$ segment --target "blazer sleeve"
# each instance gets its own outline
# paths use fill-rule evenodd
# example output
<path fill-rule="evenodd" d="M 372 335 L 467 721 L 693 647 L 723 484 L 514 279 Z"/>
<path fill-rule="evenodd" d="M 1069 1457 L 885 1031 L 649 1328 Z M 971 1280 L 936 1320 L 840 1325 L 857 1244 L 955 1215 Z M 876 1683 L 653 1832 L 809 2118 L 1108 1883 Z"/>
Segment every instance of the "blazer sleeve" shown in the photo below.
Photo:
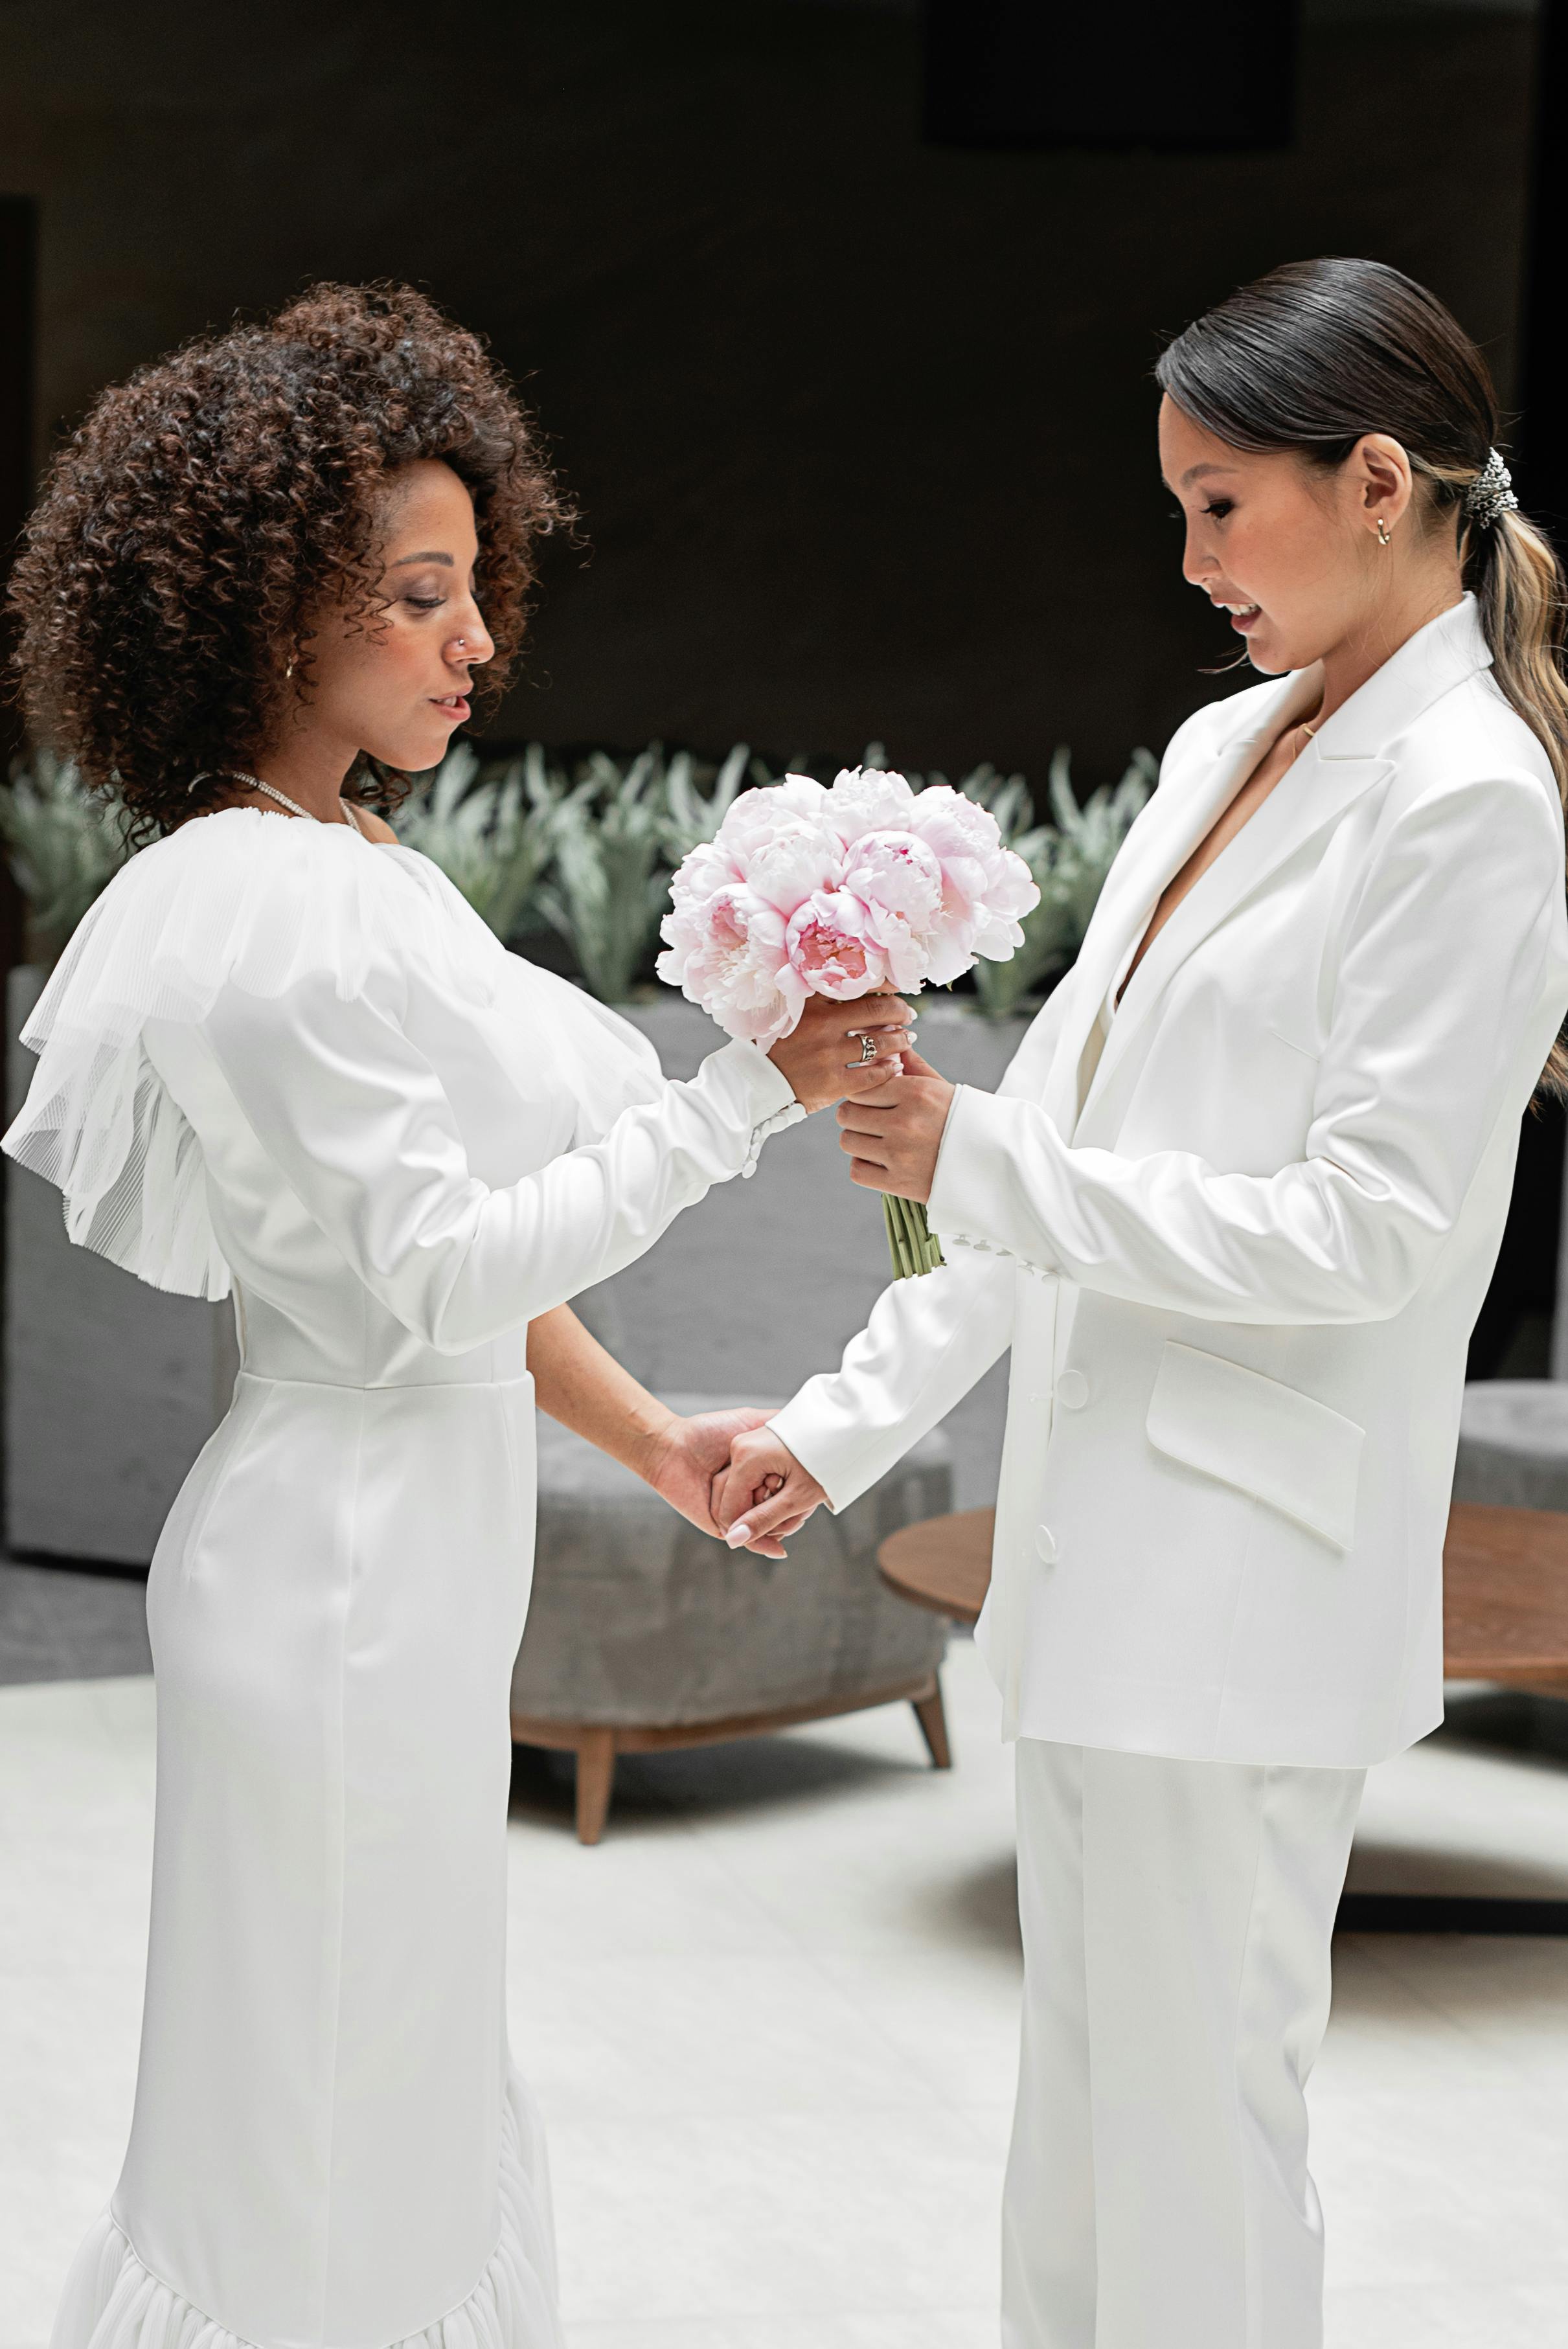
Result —
<path fill-rule="evenodd" d="M 1068 1144 L 1037 1103 L 960 1089 L 944 1134 L 929 1207 L 933 1228 L 1005 1248 L 1028 1263 L 1132 1303 L 1235 1323 L 1342 1323 L 1390 1318 L 1408 1301 L 1449 1237 L 1499 1118 L 1521 1114 L 1568 1001 L 1562 834 L 1542 781 L 1521 772 L 1430 792 L 1394 819 L 1367 877 L 1340 963 L 1303 1158 L 1266 1175 L 1229 1173 L 1178 1150 L 1135 1157 Z"/>
<path fill-rule="evenodd" d="M 599 1142 L 562 1154 L 535 1174 L 493 1188 L 472 1171 L 452 1110 L 435 1071 L 402 1028 L 395 984 L 372 978 L 364 990 L 344 1000 L 328 973 L 267 999 L 226 987 L 201 1024 L 242 1113 L 286 1182 L 370 1292 L 411 1332 L 440 1352 L 462 1353 L 535 1318 L 633 1261 L 714 1184 L 750 1172 L 765 1134 L 805 1115 L 787 1081 L 756 1046 L 734 1042 L 711 1055 L 691 1082 L 668 1082 L 652 1102 L 626 1109 Z"/>
<path fill-rule="evenodd" d="M 771 1429 L 822 1485 L 835 1511 L 845 1507 L 881 1476 L 961 1400 L 1012 1343 L 1016 1267 L 997 1255 L 959 1247 L 944 1266 L 930 1273 L 892 1283 L 877 1300 L 866 1329 L 849 1343 L 838 1370 L 812 1378 L 772 1421 Z"/>

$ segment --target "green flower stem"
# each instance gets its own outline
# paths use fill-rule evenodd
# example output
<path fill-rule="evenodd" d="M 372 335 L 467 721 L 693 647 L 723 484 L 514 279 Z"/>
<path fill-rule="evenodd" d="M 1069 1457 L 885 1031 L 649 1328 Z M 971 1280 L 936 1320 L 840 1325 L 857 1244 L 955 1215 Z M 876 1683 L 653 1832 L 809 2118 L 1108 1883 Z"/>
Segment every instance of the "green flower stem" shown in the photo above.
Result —
<path fill-rule="evenodd" d="M 884 1216 L 895 1279 L 918 1277 L 942 1266 L 945 1262 L 938 1238 L 930 1232 L 925 1209 L 922 1204 L 884 1195 Z"/>

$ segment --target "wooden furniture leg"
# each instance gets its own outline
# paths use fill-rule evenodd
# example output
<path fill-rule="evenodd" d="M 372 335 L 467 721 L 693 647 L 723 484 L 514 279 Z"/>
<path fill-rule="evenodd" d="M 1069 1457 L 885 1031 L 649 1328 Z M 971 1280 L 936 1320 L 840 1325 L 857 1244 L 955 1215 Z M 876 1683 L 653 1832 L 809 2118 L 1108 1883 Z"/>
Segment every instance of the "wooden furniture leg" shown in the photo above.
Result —
<path fill-rule="evenodd" d="M 578 1837 L 586 1844 L 597 1843 L 604 1829 L 618 1758 L 622 1754 L 685 1750 L 768 1734 L 781 1729 L 908 1701 L 913 1703 L 934 1763 L 944 1769 L 950 1764 L 940 1681 L 929 1671 L 881 1687 L 792 1706 L 690 1723 L 650 1725 L 584 1723 L 513 1713 L 510 1724 L 514 1744 L 575 1754 L 576 1760 L 576 1806 Z"/>
<path fill-rule="evenodd" d="M 580 1731 L 576 1746 L 576 1813 L 578 1841 L 587 1846 L 597 1845 L 603 1831 L 610 1802 L 616 1763 L 616 1734 L 612 1727 L 588 1726 Z"/>
<path fill-rule="evenodd" d="M 913 1700 L 913 1707 L 934 1765 L 937 1769 L 945 1770 L 951 1768 L 951 1755 L 939 1674 L 933 1674 L 929 1689 L 927 1693 Z"/>

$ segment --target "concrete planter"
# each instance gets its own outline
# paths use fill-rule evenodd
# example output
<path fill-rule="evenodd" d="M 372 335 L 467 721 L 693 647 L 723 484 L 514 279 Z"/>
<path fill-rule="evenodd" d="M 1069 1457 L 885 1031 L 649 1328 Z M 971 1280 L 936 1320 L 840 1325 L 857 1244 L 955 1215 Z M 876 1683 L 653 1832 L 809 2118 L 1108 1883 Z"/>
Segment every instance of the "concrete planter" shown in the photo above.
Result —
<path fill-rule="evenodd" d="M 635 1375 L 653 1390 L 723 1392 L 739 1400 L 790 1394 L 806 1376 L 836 1366 L 844 1345 L 859 1329 L 890 1274 L 879 1199 L 852 1185 L 833 1117 L 826 1112 L 769 1142 L 753 1178 L 722 1185 L 680 1218 L 649 1256 L 578 1300 L 585 1319 Z M 921 1006 L 920 1050 L 948 1077 L 988 1089 L 995 1087 L 1028 1027 L 1023 1019 L 992 1023 L 940 997 Z M 975 1388 L 945 1423 L 954 1462 L 955 1507 L 983 1506 L 994 1498 L 1005 1409 L 1006 1364 L 1002 1362 Z M 653 1041 L 668 1075 L 688 1078 L 724 1036 L 699 1009 L 673 996 L 625 1012 Z"/>
<path fill-rule="evenodd" d="M 5 1161 L 5 1532 L 7 1549 L 133 1565 L 149 1561 L 164 1517 L 192 1463 L 227 1405 L 237 1364 L 232 1309 L 158 1292 L 66 1238 L 58 1195 L 51 1185 Z M 45 978 L 40 968 L 13 971 L 7 988 L 7 1118 L 20 1106 L 36 1063 L 16 1040 Z"/>

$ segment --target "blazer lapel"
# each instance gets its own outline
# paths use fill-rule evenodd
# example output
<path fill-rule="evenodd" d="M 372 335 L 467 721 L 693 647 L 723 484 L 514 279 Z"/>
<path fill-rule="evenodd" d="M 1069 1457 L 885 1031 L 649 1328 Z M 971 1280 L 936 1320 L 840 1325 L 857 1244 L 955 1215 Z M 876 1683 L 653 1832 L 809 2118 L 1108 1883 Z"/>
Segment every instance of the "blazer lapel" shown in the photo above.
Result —
<path fill-rule="evenodd" d="M 1212 827 L 1296 702 L 1306 708 L 1314 691 L 1310 672 L 1288 677 L 1254 711 L 1243 735 L 1228 735 L 1192 775 L 1161 781 L 1141 838 L 1136 833 L 1112 867 L 1072 972 L 1061 984 L 1074 991 L 1046 1081 L 1042 1104 L 1064 1136 L 1070 1139 L 1088 1094 L 1098 1090 L 1098 1072 L 1081 1101 L 1080 1073 L 1090 1034 L 1116 975 L 1141 936 L 1165 888 Z M 1101 1067 L 1123 1022 L 1118 1010 Z"/>
<path fill-rule="evenodd" d="M 1314 836 L 1334 824 L 1353 802 L 1393 770 L 1382 748 L 1438 696 L 1490 662 L 1473 598 L 1469 596 L 1419 631 L 1326 721 L 1318 736 L 1175 910 L 1128 982 L 1082 1109 L 1101 1095 L 1142 1024 L 1181 964 L 1240 905 Z M 1179 853 L 1155 868 L 1158 882 L 1146 900 L 1145 924 L 1159 895 L 1251 771 L 1264 745 L 1321 695 L 1321 670 L 1293 672 L 1260 707 L 1245 736 L 1220 745 L 1215 787 L 1183 795 L 1193 817 L 1171 833 Z M 1092 1005 L 1096 1013 L 1116 966 L 1110 962 Z"/>
<path fill-rule="evenodd" d="M 1129 981 L 1114 1021 L 1085 1107 L 1104 1090 L 1139 1029 L 1184 961 L 1238 906 L 1316 834 L 1332 826 L 1352 802 L 1392 770 L 1392 761 L 1376 758 L 1327 759 L 1310 748 L 1189 891 L 1166 924 Z"/>

